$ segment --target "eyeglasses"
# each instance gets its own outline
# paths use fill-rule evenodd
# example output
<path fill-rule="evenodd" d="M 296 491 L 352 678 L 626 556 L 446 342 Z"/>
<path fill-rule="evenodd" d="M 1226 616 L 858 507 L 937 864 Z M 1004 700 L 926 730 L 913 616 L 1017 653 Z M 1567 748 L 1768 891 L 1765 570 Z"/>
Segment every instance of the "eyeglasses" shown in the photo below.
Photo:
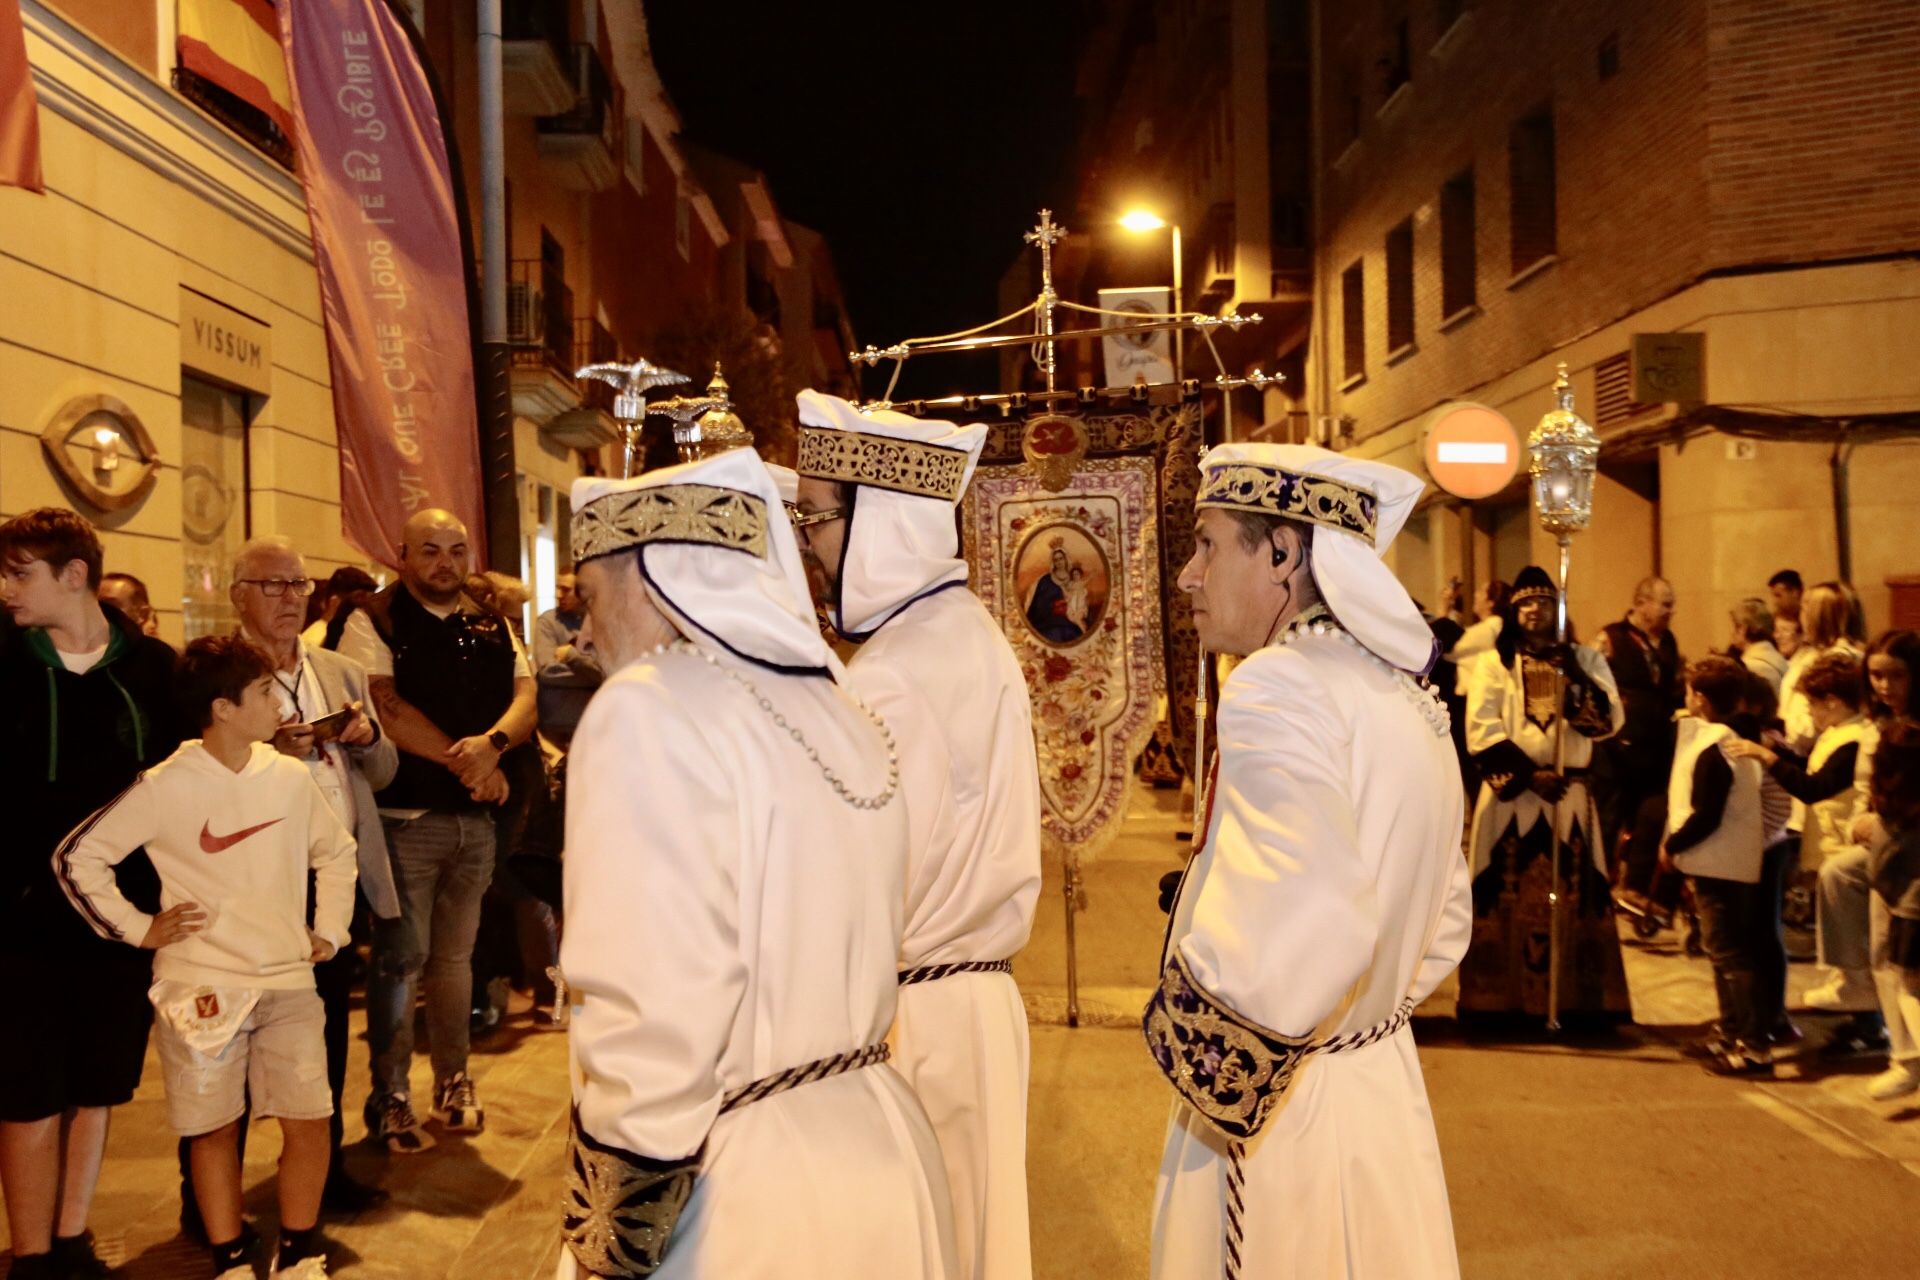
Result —
<path fill-rule="evenodd" d="M 795 531 L 800 532 L 812 526 L 843 518 L 843 508 L 835 508 L 809 513 L 792 503 L 783 503 Z"/>
<path fill-rule="evenodd" d="M 270 598 L 277 598 L 290 594 L 297 598 L 302 598 L 311 595 L 316 585 L 313 579 L 303 577 L 294 579 L 237 579 L 236 583 L 243 583 L 257 586 L 263 595 Z"/>

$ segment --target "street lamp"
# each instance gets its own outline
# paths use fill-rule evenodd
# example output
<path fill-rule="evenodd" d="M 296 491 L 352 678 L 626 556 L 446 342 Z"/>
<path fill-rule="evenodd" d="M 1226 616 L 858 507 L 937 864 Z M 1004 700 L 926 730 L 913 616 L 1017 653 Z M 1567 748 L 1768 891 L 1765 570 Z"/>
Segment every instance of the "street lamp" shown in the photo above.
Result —
<path fill-rule="evenodd" d="M 1119 220 L 1119 226 L 1138 235 L 1167 228 L 1171 233 L 1173 313 L 1184 312 L 1182 273 L 1181 228 L 1147 209 L 1137 208 L 1125 213 Z M 1183 331 L 1177 328 L 1173 331 L 1174 375 L 1176 384 L 1183 380 Z"/>
<path fill-rule="evenodd" d="M 1542 528 L 1556 538 L 1559 550 L 1559 584 L 1556 633 L 1559 649 L 1565 653 L 1568 641 L 1567 591 L 1571 534 L 1587 529 L 1592 515 L 1593 484 L 1601 441 L 1594 429 L 1577 415 L 1565 363 L 1559 364 L 1554 390 L 1556 407 L 1545 414 L 1529 437 L 1528 446 L 1534 505 Z M 1560 836 L 1564 795 L 1555 802 L 1551 819 L 1550 959 L 1547 1029 L 1557 1032 L 1562 946 L 1562 844 Z M 1555 673 L 1555 774 L 1565 774 L 1565 715 L 1564 674 Z"/>

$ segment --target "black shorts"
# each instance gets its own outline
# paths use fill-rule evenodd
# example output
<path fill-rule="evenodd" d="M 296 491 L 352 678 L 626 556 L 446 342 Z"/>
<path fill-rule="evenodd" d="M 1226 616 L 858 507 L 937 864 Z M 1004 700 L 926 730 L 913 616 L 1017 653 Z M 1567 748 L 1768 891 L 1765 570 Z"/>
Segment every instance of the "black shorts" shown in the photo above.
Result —
<path fill-rule="evenodd" d="M 0 1054 L 0 1122 L 34 1122 L 76 1107 L 110 1107 L 128 1103 L 139 1086 L 153 1012 L 146 993 L 151 982 L 149 953 L 124 944 L 91 939 L 77 944 L 61 941 L 36 954 L 0 949 L 0 989 L 13 1004 L 8 1050 Z"/>

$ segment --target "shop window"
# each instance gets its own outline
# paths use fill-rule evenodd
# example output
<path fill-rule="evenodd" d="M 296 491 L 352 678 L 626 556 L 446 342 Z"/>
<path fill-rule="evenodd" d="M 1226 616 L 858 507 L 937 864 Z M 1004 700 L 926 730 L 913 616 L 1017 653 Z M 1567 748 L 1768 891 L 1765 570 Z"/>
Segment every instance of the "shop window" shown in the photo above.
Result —
<path fill-rule="evenodd" d="M 1440 221 L 1443 317 L 1452 317 L 1477 304 L 1476 209 L 1474 172 L 1470 168 L 1455 175 L 1441 188 Z"/>
<path fill-rule="evenodd" d="M 1509 151 L 1511 172 L 1510 217 L 1511 247 L 1511 270 L 1516 275 L 1557 252 L 1556 189 L 1554 124 L 1550 108 L 1543 107 L 1517 122 L 1510 133 Z"/>
<path fill-rule="evenodd" d="M 1385 247 L 1387 295 L 1387 345 L 1389 352 L 1397 352 L 1412 346 L 1415 340 L 1413 262 L 1413 221 L 1409 217 L 1388 232 Z"/>
<path fill-rule="evenodd" d="M 247 395 L 183 374 L 181 394 L 182 436 L 180 464 L 182 541 L 184 580 L 182 604 L 185 637 L 189 640 L 211 634 L 232 632 L 238 621 L 228 595 L 233 558 L 250 534 L 248 427 L 252 408 Z"/>

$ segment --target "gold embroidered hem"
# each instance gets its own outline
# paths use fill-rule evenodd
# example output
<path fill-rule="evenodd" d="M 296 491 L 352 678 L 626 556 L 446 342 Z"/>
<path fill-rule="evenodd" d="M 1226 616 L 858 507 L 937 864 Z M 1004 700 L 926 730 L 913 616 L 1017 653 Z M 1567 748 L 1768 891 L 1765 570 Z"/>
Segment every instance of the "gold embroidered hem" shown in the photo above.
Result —
<path fill-rule="evenodd" d="M 1371 544 L 1376 540 L 1378 503 L 1376 495 L 1366 489 L 1325 478 L 1249 463 L 1226 463 L 1206 469 L 1196 500 L 1196 507 L 1211 506 L 1296 519 L 1322 527 L 1357 535 Z"/>
<path fill-rule="evenodd" d="M 691 1194 L 700 1157 L 677 1162 L 654 1161 L 595 1141 L 580 1128 L 577 1111 L 573 1118 L 563 1210 L 563 1238 L 579 1264 L 595 1276 L 618 1280 L 651 1275 L 661 1264 L 674 1227 Z"/>
<path fill-rule="evenodd" d="M 968 457 L 965 451 L 877 435 L 802 425 L 799 432 L 797 471 L 799 475 L 955 502 L 963 493 Z"/>
<path fill-rule="evenodd" d="M 1259 1131 L 1312 1045 L 1311 1039 L 1288 1037 L 1247 1020 L 1212 998 L 1192 977 L 1178 951 L 1173 952 L 1143 1018 L 1143 1029 L 1151 1055 L 1175 1089 L 1213 1129 L 1228 1139 L 1246 1140 Z"/>
<path fill-rule="evenodd" d="M 765 503 L 755 495 L 704 484 L 675 484 L 617 492 L 585 505 L 573 515 L 571 542 L 576 562 L 650 543 L 695 543 L 739 550 L 765 559 L 768 553 L 768 530 Z"/>

